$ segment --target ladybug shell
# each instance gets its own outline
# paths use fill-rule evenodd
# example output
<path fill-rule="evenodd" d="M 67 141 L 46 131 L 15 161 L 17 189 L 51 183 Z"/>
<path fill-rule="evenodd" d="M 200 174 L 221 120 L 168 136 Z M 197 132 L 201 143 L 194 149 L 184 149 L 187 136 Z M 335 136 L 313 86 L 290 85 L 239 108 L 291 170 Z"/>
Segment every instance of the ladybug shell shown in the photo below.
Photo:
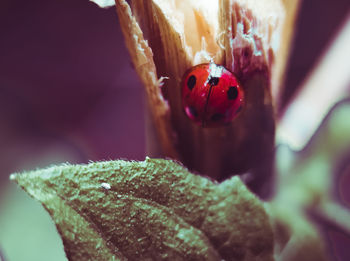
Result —
<path fill-rule="evenodd" d="M 244 99 L 244 93 L 236 77 L 223 66 L 212 63 L 206 63 L 204 64 L 196 65 L 185 72 L 182 81 L 182 103 L 185 113 L 190 119 L 204 127 L 211 127 L 223 125 L 229 123 L 237 116 L 243 105 Z"/>

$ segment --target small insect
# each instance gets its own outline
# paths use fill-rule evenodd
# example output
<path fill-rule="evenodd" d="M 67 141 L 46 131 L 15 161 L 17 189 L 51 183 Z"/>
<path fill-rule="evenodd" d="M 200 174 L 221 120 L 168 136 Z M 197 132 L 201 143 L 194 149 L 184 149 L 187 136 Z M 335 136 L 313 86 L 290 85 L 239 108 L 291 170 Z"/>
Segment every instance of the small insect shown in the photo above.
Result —
<path fill-rule="evenodd" d="M 182 103 L 185 113 L 190 119 L 204 127 L 211 127 L 220 126 L 229 123 L 235 118 L 241 110 L 244 102 L 244 93 L 242 88 L 235 75 L 222 66 L 214 63 L 207 63 L 194 66 L 185 72 L 182 81 Z"/>

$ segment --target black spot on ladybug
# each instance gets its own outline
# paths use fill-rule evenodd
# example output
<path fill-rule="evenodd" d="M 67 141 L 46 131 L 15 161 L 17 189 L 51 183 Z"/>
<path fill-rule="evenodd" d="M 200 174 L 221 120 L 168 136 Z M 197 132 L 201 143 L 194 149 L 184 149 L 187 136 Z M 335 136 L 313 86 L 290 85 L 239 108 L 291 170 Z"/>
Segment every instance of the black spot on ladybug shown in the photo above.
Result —
<path fill-rule="evenodd" d="M 219 77 L 210 77 L 208 81 L 209 85 L 213 86 L 217 85 L 219 81 Z"/>
<path fill-rule="evenodd" d="M 196 83 L 196 77 L 193 75 L 191 75 L 188 80 L 187 83 L 187 85 L 190 91 L 192 91 L 192 90 L 194 87 Z"/>
<path fill-rule="evenodd" d="M 229 100 L 233 100 L 237 98 L 238 96 L 238 91 L 237 86 L 230 86 L 227 92 L 227 96 Z"/>
<path fill-rule="evenodd" d="M 196 118 L 198 116 L 198 112 L 197 111 L 194 107 L 190 106 L 188 108 L 188 112 L 194 117 Z"/>
<path fill-rule="evenodd" d="M 219 121 L 224 118 L 224 114 L 220 113 L 216 113 L 211 116 L 211 120 L 215 122 Z"/>

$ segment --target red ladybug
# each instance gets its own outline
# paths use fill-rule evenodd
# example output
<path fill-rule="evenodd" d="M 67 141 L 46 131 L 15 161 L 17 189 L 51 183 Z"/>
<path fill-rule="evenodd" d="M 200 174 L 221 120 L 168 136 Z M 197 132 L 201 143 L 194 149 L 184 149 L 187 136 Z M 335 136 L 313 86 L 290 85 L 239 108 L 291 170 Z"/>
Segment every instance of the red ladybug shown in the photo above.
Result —
<path fill-rule="evenodd" d="M 190 119 L 204 127 L 209 127 L 220 126 L 229 123 L 236 117 L 242 108 L 244 100 L 244 93 L 242 88 L 236 77 L 223 66 L 212 63 L 206 63 L 204 64 L 196 65 L 185 72 L 182 81 L 182 103 L 185 113 Z"/>

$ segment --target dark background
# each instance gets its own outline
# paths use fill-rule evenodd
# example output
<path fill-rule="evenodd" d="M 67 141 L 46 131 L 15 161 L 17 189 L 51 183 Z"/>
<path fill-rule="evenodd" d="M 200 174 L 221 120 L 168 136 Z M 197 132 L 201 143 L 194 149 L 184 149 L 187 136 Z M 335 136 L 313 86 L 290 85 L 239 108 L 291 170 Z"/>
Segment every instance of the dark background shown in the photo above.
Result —
<path fill-rule="evenodd" d="M 87 0 L 25 1 L 1 0 L 0 5 L 0 199 L 2 189 L 7 185 L 9 173 L 46 166 L 50 164 L 68 161 L 74 163 L 121 158 L 144 160 L 145 150 L 143 89 L 132 67 L 123 40 L 114 8 L 103 10 Z M 318 60 L 350 10 L 349 0 L 304 0 L 298 20 L 294 46 L 286 76 L 285 91 L 282 104 L 286 103 L 294 91 Z M 342 238 L 332 245 L 342 260 L 350 260 L 350 252 L 346 246 L 350 241 L 336 231 L 330 231 L 334 238 Z"/>

